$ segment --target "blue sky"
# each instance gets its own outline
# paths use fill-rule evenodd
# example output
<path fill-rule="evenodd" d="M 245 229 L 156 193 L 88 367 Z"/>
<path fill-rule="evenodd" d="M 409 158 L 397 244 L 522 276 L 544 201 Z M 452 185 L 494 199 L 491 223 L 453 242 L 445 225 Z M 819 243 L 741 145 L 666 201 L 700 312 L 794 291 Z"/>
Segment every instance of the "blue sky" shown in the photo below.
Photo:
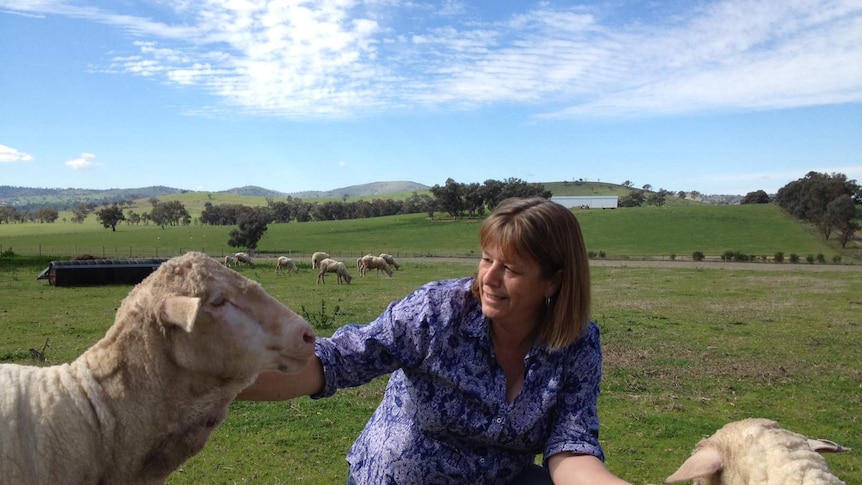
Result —
<path fill-rule="evenodd" d="M 218 191 L 250 184 L 280 191 L 328 190 L 361 183 L 402 180 L 441 186 L 448 177 L 463 183 L 515 177 L 530 182 L 590 180 L 714 194 L 741 194 L 760 189 L 773 192 L 810 171 L 839 172 L 862 182 L 862 4 L 859 0 L 717 1 L 566 1 L 228 0 L 0 0 L 0 185 L 105 189 L 163 185 L 191 190 Z"/>

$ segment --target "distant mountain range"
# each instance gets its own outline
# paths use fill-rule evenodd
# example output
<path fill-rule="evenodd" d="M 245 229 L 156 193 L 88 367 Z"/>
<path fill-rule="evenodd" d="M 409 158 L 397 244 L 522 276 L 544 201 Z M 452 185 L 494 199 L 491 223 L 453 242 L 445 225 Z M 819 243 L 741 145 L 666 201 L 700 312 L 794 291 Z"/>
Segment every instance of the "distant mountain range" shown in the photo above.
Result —
<path fill-rule="evenodd" d="M 21 210 L 32 210 L 48 206 L 60 210 L 71 209 L 78 203 L 94 203 L 98 205 L 120 201 L 158 198 L 197 191 L 161 186 L 155 186 L 126 189 L 105 189 L 97 190 L 73 188 L 41 188 L 0 186 L 0 206 L 11 206 Z M 222 191 L 199 191 L 206 193 L 262 197 L 277 199 L 289 197 L 304 199 L 381 196 L 391 194 L 427 191 L 432 187 L 417 183 L 406 181 L 383 181 L 344 187 L 326 191 L 307 191 L 288 193 L 268 189 L 257 186 L 244 186 Z M 618 185 L 596 182 L 588 182 L 577 184 L 562 182 L 546 182 L 545 187 L 556 195 L 619 195 L 635 189 L 628 189 Z M 743 197 L 739 195 L 701 195 L 698 200 L 702 202 L 714 204 L 738 204 Z"/>
<path fill-rule="evenodd" d="M 353 197 L 361 197 L 427 190 L 431 187 L 422 184 L 406 181 L 392 181 L 388 182 L 376 182 L 351 186 L 325 191 L 307 191 L 288 193 L 274 191 L 255 186 L 245 186 L 220 192 L 238 195 L 272 197 L 284 197 L 291 196 L 295 198 L 322 198 L 341 197 L 345 195 Z"/>
<path fill-rule="evenodd" d="M 145 199 L 195 191 L 163 186 L 158 186 L 124 189 L 37 188 L 28 187 L 0 186 L 0 206 L 27 207 L 74 205 L 79 202 L 94 202 L 98 204 L 115 201 Z M 427 190 L 431 188 L 419 183 L 404 181 L 391 181 L 389 182 L 376 182 L 345 187 L 327 191 L 310 191 L 287 193 L 254 186 L 245 186 L 212 193 L 227 193 L 236 195 L 281 198 L 291 196 L 297 198 L 323 198 L 348 196 L 358 197 Z"/>

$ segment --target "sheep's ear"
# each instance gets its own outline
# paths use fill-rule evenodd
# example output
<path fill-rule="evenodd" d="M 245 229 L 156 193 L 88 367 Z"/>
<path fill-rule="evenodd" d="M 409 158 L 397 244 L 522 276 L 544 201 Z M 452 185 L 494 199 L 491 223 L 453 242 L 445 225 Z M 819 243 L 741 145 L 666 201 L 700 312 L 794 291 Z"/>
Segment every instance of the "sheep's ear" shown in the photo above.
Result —
<path fill-rule="evenodd" d="M 720 455 L 713 448 L 702 448 L 691 455 L 674 473 L 665 480 L 666 483 L 675 483 L 687 481 L 702 477 L 706 477 L 715 474 L 723 468 L 723 463 Z"/>
<path fill-rule="evenodd" d="M 846 448 L 837 443 L 829 440 L 821 439 L 808 439 L 808 444 L 811 450 L 820 453 L 836 453 L 848 451 L 850 450 L 850 448 Z"/>
<path fill-rule="evenodd" d="M 161 310 L 161 317 L 164 322 L 170 324 L 180 327 L 187 332 L 191 332 L 200 306 L 201 298 L 172 295 L 165 298 Z"/>

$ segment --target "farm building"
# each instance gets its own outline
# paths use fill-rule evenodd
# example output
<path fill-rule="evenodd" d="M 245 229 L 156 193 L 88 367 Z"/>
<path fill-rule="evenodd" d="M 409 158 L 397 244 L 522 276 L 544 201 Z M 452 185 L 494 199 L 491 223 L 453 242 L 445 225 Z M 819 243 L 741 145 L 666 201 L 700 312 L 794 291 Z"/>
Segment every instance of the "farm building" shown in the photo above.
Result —
<path fill-rule="evenodd" d="M 568 208 L 611 209 L 616 209 L 618 206 L 618 196 L 553 196 L 550 200 Z"/>
<path fill-rule="evenodd" d="M 140 282 L 161 265 L 167 259 L 143 259 L 115 260 L 94 259 L 90 260 L 51 261 L 48 267 L 39 274 L 37 280 L 47 279 L 52 286 L 75 286 L 121 284 L 136 284 Z"/>

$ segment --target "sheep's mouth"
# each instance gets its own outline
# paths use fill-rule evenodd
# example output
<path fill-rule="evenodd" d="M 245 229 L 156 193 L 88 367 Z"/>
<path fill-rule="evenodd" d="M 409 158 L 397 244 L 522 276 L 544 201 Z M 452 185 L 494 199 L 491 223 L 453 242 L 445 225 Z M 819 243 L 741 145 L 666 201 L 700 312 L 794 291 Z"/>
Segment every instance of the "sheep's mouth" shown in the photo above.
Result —
<path fill-rule="evenodd" d="M 278 371 L 289 374 L 298 372 L 308 364 L 310 357 L 299 357 L 282 355 L 276 367 Z"/>

